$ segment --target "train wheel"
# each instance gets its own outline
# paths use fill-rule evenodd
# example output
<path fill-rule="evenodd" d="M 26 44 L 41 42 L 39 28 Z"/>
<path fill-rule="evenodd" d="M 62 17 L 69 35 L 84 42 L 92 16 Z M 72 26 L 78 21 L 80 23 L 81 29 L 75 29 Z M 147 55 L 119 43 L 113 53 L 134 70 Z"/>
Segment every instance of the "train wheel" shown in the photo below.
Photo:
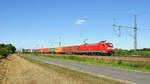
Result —
<path fill-rule="evenodd" d="M 107 56 L 111 56 L 113 54 L 111 53 L 107 53 Z"/>

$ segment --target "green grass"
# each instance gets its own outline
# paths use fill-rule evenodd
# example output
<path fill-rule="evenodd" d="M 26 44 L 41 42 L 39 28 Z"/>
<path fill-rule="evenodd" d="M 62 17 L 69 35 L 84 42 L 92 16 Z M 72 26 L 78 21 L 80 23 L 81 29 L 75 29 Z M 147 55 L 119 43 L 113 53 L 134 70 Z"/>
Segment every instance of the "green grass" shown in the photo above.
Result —
<path fill-rule="evenodd" d="M 135 56 L 134 50 L 125 50 L 119 49 L 115 49 L 115 53 L 112 55 L 117 56 Z M 150 56 L 150 50 L 145 51 L 143 50 L 138 50 L 137 53 L 136 57 L 137 56 Z"/>
<path fill-rule="evenodd" d="M 104 58 L 96 60 L 84 57 L 74 56 L 70 56 L 72 55 L 68 56 L 66 55 L 62 56 L 62 55 L 60 56 L 56 55 L 58 56 L 48 55 L 34 54 L 30 54 L 30 55 L 43 57 L 48 58 L 59 60 L 69 61 L 82 63 L 91 64 L 105 66 L 116 68 L 126 69 L 131 70 L 142 71 L 146 72 L 150 72 L 150 62 L 149 64 L 145 64 L 145 65 L 141 63 L 137 62 L 133 62 L 127 63 L 121 60 L 110 60 L 112 61 L 108 60 L 107 60 Z"/>
<path fill-rule="evenodd" d="M 114 80 L 108 79 L 109 78 L 100 77 L 86 73 L 81 72 L 77 71 L 62 67 L 50 64 L 40 61 L 25 57 L 21 57 L 23 58 L 33 63 L 34 63 L 38 64 L 42 66 L 50 69 L 53 70 L 62 75 L 64 75 L 70 78 L 70 77 L 75 80 L 79 80 L 84 82 L 86 84 L 86 83 L 91 84 L 127 84 L 124 82 L 122 82 Z"/>

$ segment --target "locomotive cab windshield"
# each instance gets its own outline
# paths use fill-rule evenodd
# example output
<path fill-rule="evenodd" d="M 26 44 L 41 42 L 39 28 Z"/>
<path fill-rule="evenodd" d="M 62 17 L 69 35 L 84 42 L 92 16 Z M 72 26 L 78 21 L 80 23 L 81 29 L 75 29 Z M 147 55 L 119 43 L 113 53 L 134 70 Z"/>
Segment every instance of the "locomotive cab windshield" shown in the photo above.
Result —
<path fill-rule="evenodd" d="M 113 44 L 111 43 L 107 43 L 108 48 L 109 47 L 113 47 Z"/>

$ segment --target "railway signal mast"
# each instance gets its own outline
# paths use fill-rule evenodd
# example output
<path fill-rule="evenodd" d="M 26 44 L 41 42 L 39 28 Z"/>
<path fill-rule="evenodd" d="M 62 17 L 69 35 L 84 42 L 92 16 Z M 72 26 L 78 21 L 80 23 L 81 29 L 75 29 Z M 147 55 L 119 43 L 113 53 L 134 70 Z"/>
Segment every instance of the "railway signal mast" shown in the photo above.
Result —
<path fill-rule="evenodd" d="M 116 25 L 115 23 L 115 19 L 114 18 L 114 22 L 113 26 L 115 27 L 118 27 L 119 33 L 118 37 L 119 36 L 120 38 L 121 34 L 121 28 L 129 28 L 134 30 L 134 54 L 137 55 L 137 28 L 136 17 L 136 13 L 134 16 L 134 27 L 126 26 Z"/>

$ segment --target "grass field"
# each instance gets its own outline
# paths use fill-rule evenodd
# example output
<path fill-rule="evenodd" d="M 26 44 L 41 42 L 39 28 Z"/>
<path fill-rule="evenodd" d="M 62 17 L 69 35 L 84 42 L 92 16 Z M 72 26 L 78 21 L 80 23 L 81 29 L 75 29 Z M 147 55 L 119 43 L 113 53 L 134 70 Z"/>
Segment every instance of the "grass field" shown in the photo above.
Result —
<path fill-rule="evenodd" d="M 134 50 L 127 50 L 119 49 L 115 49 L 115 53 L 112 55 L 117 56 L 135 56 L 135 54 Z M 136 57 L 137 56 L 150 56 L 150 50 L 139 50 L 138 49 Z"/>
<path fill-rule="evenodd" d="M 41 61 L 34 60 L 29 58 L 23 57 L 25 59 L 33 63 L 38 64 L 44 67 L 48 67 L 49 69 L 54 71 L 60 74 L 60 75 L 64 75 L 74 80 L 78 81 L 82 81 L 82 83 L 80 84 L 126 84 L 128 83 L 112 80 L 107 78 L 95 76 L 96 75 L 90 75 L 90 74 L 77 71 L 62 67 L 54 65 L 53 65 L 46 63 L 45 63 Z"/>
<path fill-rule="evenodd" d="M 84 56 L 68 55 L 48 55 L 34 54 L 30 54 L 34 56 L 36 56 L 34 55 L 39 56 L 49 58 L 60 60 L 71 61 L 84 63 L 91 64 L 106 66 L 117 68 L 119 68 L 133 70 L 139 71 L 150 72 L 150 58 L 141 58 L 129 57 L 131 58 L 127 57 L 114 57 L 98 56 Z"/>

